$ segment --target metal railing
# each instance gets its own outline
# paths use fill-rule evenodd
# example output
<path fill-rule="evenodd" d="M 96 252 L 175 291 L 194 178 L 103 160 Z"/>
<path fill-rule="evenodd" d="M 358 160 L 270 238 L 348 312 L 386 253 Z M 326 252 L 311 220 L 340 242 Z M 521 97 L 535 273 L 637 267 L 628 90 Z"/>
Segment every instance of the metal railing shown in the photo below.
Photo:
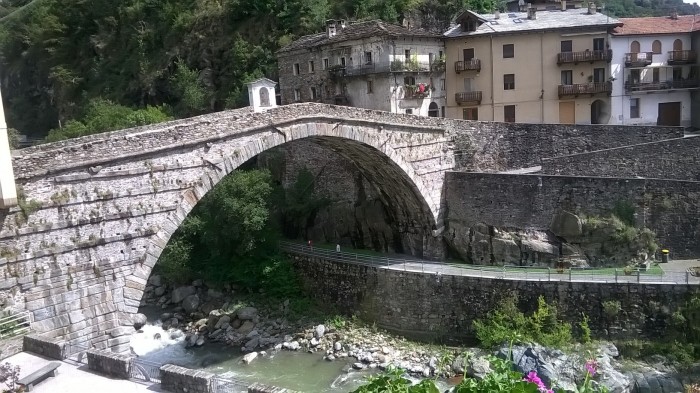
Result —
<path fill-rule="evenodd" d="M 668 52 L 668 58 L 667 62 L 669 65 L 686 64 L 691 64 L 695 63 L 697 58 L 696 52 L 692 50 L 676 50 Z"/>
<path fill-rule="evenodd" d="M 443 276 L 462 276 L 512 280 L 535 281 L 591 282 L 610 283 L 665 284 L 700 284 L 700 278 L 693 275 L 689 270 L 685 272 L 664 272 L 660 274 L 649 273 L 641 269 L 615 269 L 611 271 L 591 269 L 582 269 L 572 268 L 559 270 L 555 268 L 514 266 L 485 266 L 427 261 L 418 259 L 388 257 L 341 252 L 289 242 L 280 242 L 279 246 L 281 250 L 292 254 L 323 258 L 332 261 L 401 271 L 434 274 L 438 280 Z"/>
<path fill-rule="evenodd" d="M 455 101 L 459 104 L 464 104 L 469 103 L 480 104 L 482 99 L 482 91 L 473 91 L 471 92 L 461 92 L 455 93 Z"/>
<path fill-rule="evenodd" d="M 608 49 L 609 50 L 592 50 L 573 52 L 562 52 L 558 54 L 557 61 L 558 64 L 571 63 L 588 62 L 601 61 L 605 61 L 609 62 L 612 58 L 612 50 Z"/>
<path fill-rule="evenodd" d="M 141 380 L 148 382 L 152 382 L 161 383 L 161 374 L 160 369 L 163 365 L 157 363 L 140 359 L 135 359 L 132 363 L 129 372 L 131 378 Z"/>
<path fill-rule="evenodd" d="M 76 362 L 81 363 L 87 364 L 87 357 L 86 353 L 90 348 L 88 342 L 74 342 L 68 341 L 66 343 L 64 355 L 65 355 L 65 360 L 71 360 Z"/>
<path fill-rule="evenodd" d="M 670 90 L 668 89 L 691 89 L 700 87 L 700 79 L 694 78 L 692 79 L 687 79 L 656 82 L 627 82 L 625 85 L 626 90 L 630 92 L 639 91 Z"/>
<path fill-rule="evenodd" d="M 400 72 L 444 72 L 444 62 L 436 61 L 431 62 L 405 61 L 400 59 L 390 62 L 371 62 L 358 65 L 332 66 L 327 69 L 329 73 L 332 73 L 338 76 L 355 76 L 379 73 Z"/>
<path fill-rule="evenodd" d="M 457 73 L 465 71 L 477 71 L 477 72 L 481 70 L 481 64 L 480 59 L 472 59 L 464 61 L 455 61 L 455 72 Z"/>
<path fill-rule="evenodd" d="M 646 66 L 651 64 L 653 60 L 653 52 L 641 52 L 637 53 L 625 53 L 625 65 L 629 67 L 640 66 Z"/>
<path fill-rule="evenodd" d="M 559 85 L 558 90 L 558 94 L 560 97 L 565 96 L 575 96 L 583 94 L 592 94 L 605 93 L 610 94 L 612 91 L 612 82 L 592 82 L 590 83 L 579 84 L 565 85 Z"/>
<path fill-rule="evenodd" d="M 28 311 L 23 311 L 16 313 L 0 318 L 0 339 L 10 337 L 28 334 L 31 330 L 31 322 L 32 314 Z"/>

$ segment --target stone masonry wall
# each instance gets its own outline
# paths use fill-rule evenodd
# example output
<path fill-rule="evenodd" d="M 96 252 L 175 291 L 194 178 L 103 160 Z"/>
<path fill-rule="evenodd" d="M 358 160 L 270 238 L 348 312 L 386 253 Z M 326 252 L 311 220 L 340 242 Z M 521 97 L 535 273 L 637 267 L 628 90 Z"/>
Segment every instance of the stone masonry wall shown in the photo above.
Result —
<path fill-rule="evenodd" d="M 674 285 L 654 284 L 524 281 L 427 274 L 342 263 L 304 256 L 292 256 L 306 289 L 322 304 L 331 304 L 345 314 L 356 314 L 366 321 L 375 322 L 378 326 L 403 335 L 428 340 L 467 341 L 474 339 L 472 324 L 473 320 L 482 318 L 505 297 L 516 293 L 521 309 L 530 312 L 534 311 L 539 296 L 544 296 L 547 301 L 556 303 L 560 317 L 574 324 L 580 322 L 582 313 L 589 316 L 589 323 L 596 334 L 610 333 L 613 337 L 637 337 L 648 335 L 664 337 L 671 312 L 660 307 L 674 308 L 700 292 L 698 285 Z M 621 303 L 622 310 L 618 316 L 612 319 L 604 315 L 602 302 L 615 299 Z"/>
<path fill-rule="evenodd" d="M 87 351 L 88 368 L 98 373 L 121 379 L 130 379 L 130 369 L 132 366 L 133 357 L 128 355 L 123 355 L 95 349 L 91 349 Z"/>
<path fill-rule="evenodd" d="M 165 365 L 160 368 L 161 374 L 161 386 L 163 390 L 175 393 L 209 393 L 213 391 L 212 384 L 215 374 L 199 370 L 195 370 L 173 365 Z"/>
<path fill-rule="evenodd" d="M 542 159 L 542 172 L 549 174 L 558 174 L 579 176 L 638 177 L 700 181 L 700 137 L 688 137 L 648 143 L 571 155 Z"/>
<path fill-rule="evenodd" d="M 447 215 L 448 229 L 446 236 L 466 236 L 459 228 L 470 228 L 480 223 L 503 228 L 548 229 L 556 211 L 560 209 L 584 215 L 609 215 L 618 202 L 629 202 L 635 207 L 635 215 L 638 227 L 647 227 L 655 231 L 662 247 L 669 248 L 675 256 L 700 255 L 700 249 L 700 195 L 700 182 L 648 179 L 577 177 L 542 175 L 527 175 L 460 173 L 452 172 L 447 175 L 446 184 Z"/>

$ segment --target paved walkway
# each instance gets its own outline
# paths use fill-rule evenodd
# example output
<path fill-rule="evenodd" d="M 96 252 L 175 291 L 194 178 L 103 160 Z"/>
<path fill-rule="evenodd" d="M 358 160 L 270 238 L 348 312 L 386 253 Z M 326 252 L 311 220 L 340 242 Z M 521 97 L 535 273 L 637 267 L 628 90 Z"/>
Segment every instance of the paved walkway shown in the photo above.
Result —
<path fill-rule="evenodd" d="M 86 364 L 62 362 L 61 366 L 57 369 L 57 377 L 50 377 L 38 384 L 32 389 L 32 393 L 91 393 L 95 392 L 102 393 L 124 393 L 163 392 L 157 384 L 152 385 L 128 380 L 114 379 L 91 372 Z M 22 352 L 3 360 L 3 363 L 8 362 L 13 365 L 20 365 L 20 378 L 33 372 L 54 360 L 26 352 Z"/>

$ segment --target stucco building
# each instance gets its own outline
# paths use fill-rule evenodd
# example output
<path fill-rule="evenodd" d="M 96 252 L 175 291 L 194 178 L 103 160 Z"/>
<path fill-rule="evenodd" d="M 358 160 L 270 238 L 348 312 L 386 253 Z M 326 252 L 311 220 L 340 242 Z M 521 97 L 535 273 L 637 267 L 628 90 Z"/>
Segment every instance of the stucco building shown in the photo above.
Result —
<path fill-rule="evenodd" d="M 595 124 L 608 122 L 612 84 L 609 79 L 610 62 L 614 53 L 609 46 L 608 37 L 613 28 L 619 25 L 619 21 L 598 12 L 594 4 L 586 8 L 571 8 L 562 0 L 556 9 L 540 11 L 536 5 L 521 6 L 524 12 L 482 14 L 466 11 L 456 18 L 457 24 L 445 33 L 448 64 L 446 74 L 448 117 L 481 120 L 534 123 L 558 123 Z"/>
<path fill-rule="evenodd" d="M 679 16 L 674 14 L 668 17 L 622 18 L 623 26 L 616 28 L 612 34 L 611 46 L 615 55 L 612 63 L 611 74 L 613 79 L 612 114 L 609 124 L 652 124 L 687 127 L 691 125 L 691 93 L 700 87 L 696 52 L 692 46 L 693 31 L 700 30 L 700 16 Z"/>
<path fill-rule="evenodd" d="M 443 116 L 445 109 L 445 76 L 444 47 L 441 36 L 421 30 L 414 30 L 376 20 L 347 24 L 343 21 L 327 21 L 325 32 L 302 37 L 278 51 L 279 79 L 282 105 L 297 102 L 320 102 L 374 109 L 397 113 L 404 113 L 427 116 Z"/>

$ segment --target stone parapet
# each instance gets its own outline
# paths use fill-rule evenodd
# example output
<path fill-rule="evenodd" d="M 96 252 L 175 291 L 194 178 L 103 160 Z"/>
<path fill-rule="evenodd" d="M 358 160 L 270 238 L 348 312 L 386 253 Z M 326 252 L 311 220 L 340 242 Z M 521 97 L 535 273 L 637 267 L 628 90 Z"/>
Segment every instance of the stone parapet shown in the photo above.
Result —
<path fill-rule="evenodd" d="M 87 351 L 87 356 L 89 369 L 97 372 L 101 374 L 108 375 L 116 378 L 125 379 L 130 379 L 130 369 L 132 365 L 133 358 L 132 356 L 124 355 L 96 349 L 91 349 Z"/>
<path fill-rule="evenodd" d="M 266 385 L 258 383 L 254 383 L 248 387 L 247 393 L 296 393 L 296 392 L 285 388 L 281 388 L 273 386 Z"/>
<path fill-rule="evenodd" d="M 30 352 L 54 359 L 61 360 L 65 359 L 66 355 L 66 342 L 60 339 L 43 337 L 37 334 L 24 336 L 23 343 L 23 350 L 29 352 Z"/>
<path fill-rule="evenodd" d="M 160 368 L 161 372 L 161 386 L 163 390 L 174 393 L 213 393 L 213 381 L 215 374 L 199 370 L 195 370 L 173 365 L 165 365 Z"/>

